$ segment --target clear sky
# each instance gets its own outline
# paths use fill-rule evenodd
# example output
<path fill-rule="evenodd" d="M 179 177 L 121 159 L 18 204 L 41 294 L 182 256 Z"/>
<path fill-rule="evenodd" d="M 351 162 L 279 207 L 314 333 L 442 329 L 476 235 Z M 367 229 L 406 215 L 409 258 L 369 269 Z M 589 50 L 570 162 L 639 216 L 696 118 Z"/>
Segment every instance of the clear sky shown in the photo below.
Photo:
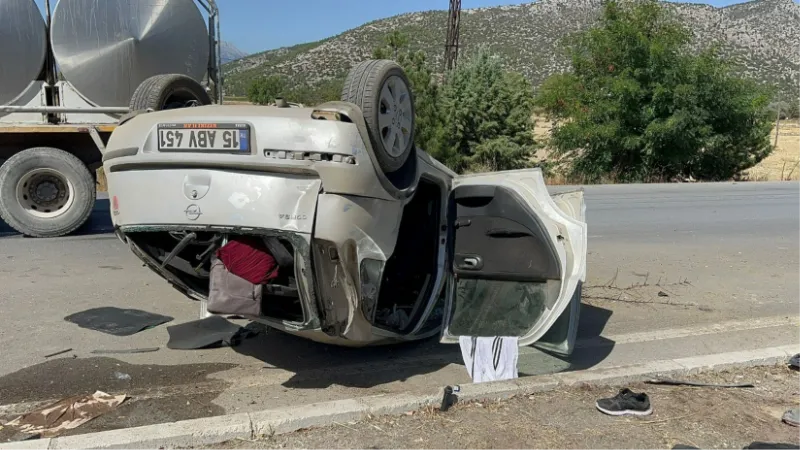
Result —
<path fill-rule="evenodd" d="M 318 40 L 337 34 L 370 21 L 403 13 L 435 9 L 446 10 L 449 5 L 449 0 L 252 0 L 216 0 L 220 9 L 222 38 L 230 42 L 248 54 L 270 49 Z M 462 0 L 462 9 L 492 6 L 527 3 L 531 1 L 493 0 Z M 741 2 L 741 0 L 687 0 L 696 3 L 704 3 L 716 6 L 723 6 Z M 35 0 L 41 6 L 45 0 Z"/>

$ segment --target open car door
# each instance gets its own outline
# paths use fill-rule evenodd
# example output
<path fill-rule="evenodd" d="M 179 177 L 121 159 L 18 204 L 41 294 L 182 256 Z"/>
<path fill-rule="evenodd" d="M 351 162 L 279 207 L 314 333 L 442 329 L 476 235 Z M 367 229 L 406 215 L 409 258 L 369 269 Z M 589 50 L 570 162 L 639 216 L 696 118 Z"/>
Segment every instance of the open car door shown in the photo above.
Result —
<path fill-rule="evenodd" d="M 566 355 L 572 352 L 577 332 L 582 284 L 585 280 L 587 249 L 587 231 L 582 189 L 552 196 L 548 193 L 540 168 L 461 176 L 455 178 L 449 200 L 448 222 L 451 232 L 449 258 L 453 274 L 447 288 L 447 301 L 442 332 L 442 342 L 457 342 L 459 336 L 517 336 L 521 346 L 537 343 L 540 348 Z"/>

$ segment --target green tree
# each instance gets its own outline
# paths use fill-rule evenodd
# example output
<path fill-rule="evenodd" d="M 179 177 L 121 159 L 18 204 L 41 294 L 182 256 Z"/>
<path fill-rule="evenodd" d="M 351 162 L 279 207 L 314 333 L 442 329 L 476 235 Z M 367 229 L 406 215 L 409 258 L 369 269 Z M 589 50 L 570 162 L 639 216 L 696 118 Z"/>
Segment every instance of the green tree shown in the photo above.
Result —
<path fill-rule="evenodd" d="M 434 82 L 434 75 L 428 67 L 427 56 L 423 51 L 412 52 L 407 49 L 408 38 L 393 31 L 373 53 L 375 59 L 394 59 L 404 70 L 411 84 L 416 110 L 416 145 L 425 150 L 457 172 L 480 170 L 490 171 L 520 168 L 531 165 L 534 146 L 531 121 L 533 102 L 532 87 L 522 75 L 505 71 L 499 61 L 483 50 L 449 74 L 446 81 L 440 85 Z"/>
<path fill-rule="evenodd" d="M 789 102 L 786 114 L 790 118 L 796 119 L 800 117 L 800 102 L 796 99 Z"/>
<path fill-rule="evenodd" d="M 276 98 L 281 96 L 286 88 L 286 84 L 283 78 L 277 75 L 272 75 L 267 77 L 261 77 L 253 81 L 248 88 L 247 93 L 248 100 L 255 104 L 264 105 L 274 102 Z"/>
<path fill-rule="evenodd" d="M 605 3 L 598 26 L 577 34 L 567 41 L 565 46 L 572 62 L 572 73 L 553 75 L 541 85 L 536 101 L 554 121 L 551 143 L 556 151 L 572 160 L 574 172 L 591 182 L 610 176 L 625 181 L 642 181 L 679 176 L 713 180 L 726 179 L 759 162 L 770 153 L 769 135 L 771 127 L 769 110 L 770 92 L 751 81 L 736 77 L 714 49 L 693 56 L 688 49 L 690 34 L 655 0 L 634 0 L 626 3 L 610 0 Z"/>
<path fill-rule="evenodd" d="M 505 71 L 497 58 L 491 56 L 485 49 L 481 49 L 475 56 L 464 61 L 448 74 L 440 90 L 438 101 L 438 129 L 432 138 L 429 152 L 457 172 L 472 171 L 493 171 L 523 168 L 533 165 L 532 157 L 535 149 L 532 115 L 534 99 L 531 84 L 519 73 Z"/>
<path fill-rule="evenodd" d="M 287 93 L 285 97 L 289 101 L 300 103 L 306 106 L 315 106 L 330 101 L 335 101 L 340 99 L 344 81 L 341 77 L 322 81 L 312 86 L 303 83 L 296 86 Z"/>
<path fill-rule="evenodd" d="M 409 41 L 406 35 L 397 30 L 394 30 L 384 37 L 384 45 L 377 48 L 373 51 L 373 57 L 376 59 L 392 59 L 397 61 L 400 56 L 401 50 L 404 50 L 407 46 Z"/>

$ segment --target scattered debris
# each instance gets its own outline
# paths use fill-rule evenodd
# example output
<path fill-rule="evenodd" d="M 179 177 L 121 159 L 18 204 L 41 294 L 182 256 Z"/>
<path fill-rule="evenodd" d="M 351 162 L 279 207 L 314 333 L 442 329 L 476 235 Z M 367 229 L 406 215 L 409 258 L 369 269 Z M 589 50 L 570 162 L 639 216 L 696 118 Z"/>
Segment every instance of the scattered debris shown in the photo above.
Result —
<path fill-rule="evenodd" d="M 124 402 L 128 396 L 124 394 L 113 396 L 97 390 L 94 394 L 69 397 L 21 416 L 6 424 L 5 426 L 12 428 L 21 433 L 44 437 L 52 437 L 65 430 L 73 429 L 99 416 L 112 410 Z"/>
<path fill-rule="evenodd" d="M 697 382 L 683 380 L 663 379 L 652 379 L 650 380 L 646 380 L 645 383 L 652 384 L 673 385 L 677 386 L 684 385 L 688 386 L 705 387 L 732 388 L 752 388 L 756 386 L 752 383 L 724 384 Z"/>
<path fill-rule="evenodd" d="M 7 439 L 9 442 L 28 441 L 26 440 L 41 439 L 41 433 L 27 433 L 21 432 L 12 435 Z"/>
<path fill-rule="evenodd" d="M 44 358 L 48 358 L 59 355 L 69 352 L 73 350 L 72 348 L 68 348 L 63 350 L 55 352 L 50 354 L 44 355 Z"/>
<path fill-rule="evenodd" d="M 460 386 L 456 385 L 457 386 L 445 386 L 444 390 L 442 402 L 440 407 L 440 411 L 445 412 L 452 406 L 458 402 L 458 397 L 457 395 L 460 391 Z"/>
<path fill-rule="evenodd" d="M 141 353 L 154 352 L 159 350 L 159 347 L 151 347 L 149 348 L 144 348 L 122 349 L 99 349 L 91 351 L 92 354 L 130 354 Z"/>
<path fill-rule="evenodd" d="M 145 311 L 133 309 L 124 309 L 113 307 L 99 307 L 72 314 L 65 317 L 64 320 L 74 323 L 80 327 L 99 331 L 117 336 L 128 336 L 173 320 L 172 317 L 151 313 Z"/>
<path fill-rule="evenodd" d="M 129 374 L 120 372 L 114 372 L 114 375 L 117 380 L 131 380 L 131 376 Z"/>
<path fill-rule="evenodd" d="M 634 415 L 643 416 L 652 414 L 653 411 L 647 393 L 637 393 L 627 388 L 623 388 L 613 397 L 600 399 L 596 401 L 596 408 L 603 413 L 616 416 L 629 415 Z"/>
<path fill-rule="evenodd" d="M 240 326 L 230 322 L 221 316 L 211 316 L 205 318 L 167 327 L 169 338 L 166 348 L 184 350 L 210 348 L 220 346 L 228 346 L 233 347 L 239 344 L 242 340 L 258 334 L 254 329 Z"/>

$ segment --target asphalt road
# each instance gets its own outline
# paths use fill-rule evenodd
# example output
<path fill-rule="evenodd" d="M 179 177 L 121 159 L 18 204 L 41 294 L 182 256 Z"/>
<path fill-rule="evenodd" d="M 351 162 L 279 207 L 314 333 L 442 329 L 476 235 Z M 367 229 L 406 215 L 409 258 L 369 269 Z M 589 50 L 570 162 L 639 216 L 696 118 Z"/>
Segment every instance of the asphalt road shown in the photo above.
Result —
<path fill-rule="evenodd" d="M 178 323 L 198 318 L 198 304 L 181 296 L 144 268 L 109 232 L 108 200 L 99 200 L 91 222 L 79 235 L 53 239 L 30 239 L 15 235 L 0 222 L 0 344 L 4 364 L 0 365 L 0 420 L 25 411 L 39 402 L 98 389 L 127 393 L 134 398 L 115 411 L 81 427 L 76 433 L 355 396 L 437 389 L 445 384 L 468 381 L 458 348 L 433 341 L 379 349 L 342 349 L 321 345 L 269 331 L 236 347 L 193 351 L 166 350 L 167 333 L 164 325 L 123 338 L 83 329 L 62 320 L 66 315 L 94 307 L 110 305 L 136 308 L 169 315 Z M 798 281 L 800 241 L 800 184 L 788 183 L 752 183 L 586 186 L 587 220 L 589 227 L 589 263 L 581 319 L 580 346 L 570 360 L 557 359 L 532 349 L 522 349 L 519 370 L 524 374 L 628 364 L 642 361 L 790 344 L 798 342 Z M 90 353 L 95 349 L 161 347 L 159 352 L 101 357 Z M 72 351 L 50 359 L 43 356 L 69 347 Z"/>

